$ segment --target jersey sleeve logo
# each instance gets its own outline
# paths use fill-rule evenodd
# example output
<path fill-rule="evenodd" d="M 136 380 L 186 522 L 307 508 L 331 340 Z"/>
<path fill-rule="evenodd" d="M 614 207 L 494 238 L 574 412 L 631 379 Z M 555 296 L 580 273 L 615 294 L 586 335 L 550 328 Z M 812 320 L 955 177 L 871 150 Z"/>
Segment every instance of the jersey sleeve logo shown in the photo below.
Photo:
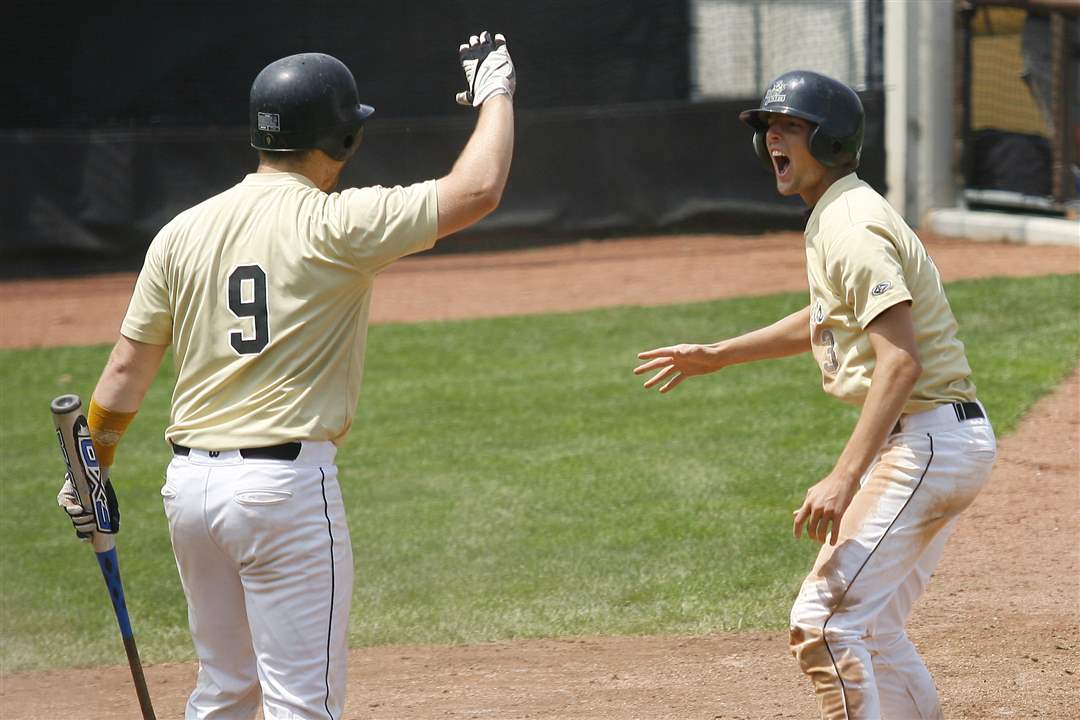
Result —
<path fill-rule="evenodd" d="M 880 296 L 887 292 L 891 287 L 891 283 L 886 281 L 887 282 L 881 282 L 876 285 L 872 288 L 871 293 L 874 296 Z"/>

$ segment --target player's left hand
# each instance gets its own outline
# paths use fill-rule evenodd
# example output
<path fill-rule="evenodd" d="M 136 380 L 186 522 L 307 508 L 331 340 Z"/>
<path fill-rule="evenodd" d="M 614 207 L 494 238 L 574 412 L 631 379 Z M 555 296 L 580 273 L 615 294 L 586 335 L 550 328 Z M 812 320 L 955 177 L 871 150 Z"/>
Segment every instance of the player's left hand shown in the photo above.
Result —
<path fill-rule="evenodd" d="M 853 481 L 834 472 L 808 489 L 802 506 L 794 512 L 793 534 L 796 539 L 801 537 L 803 525 L 805 522 L 807 534 L 811 539 L 823 544 L 828 536 L 829 545 L 836 545 L 841 519 L 859 487 L 858 480 Z"/>
<path fill-rule="evenodd" d="M 57 496 L 57 503 L 68 515 L 74 527 L 77 537 L 86 542 L 90 542 L 96 527 L 96 521 L 93 513 L 85 510 L 79 501 L 70 473 L 66 473 L 64 482 Z"/>
<path fill-rule="evenodd" d="M 78 538 L 86 542 L 91 542 L 94 534 L 98 529 L 95 514 L 91 511 L 87 511 L 80 502 L 78 494 L 75 489 L 70 473 L 65 473 L 65 480 L 57 496 L 57 504 L 64 509 L 72 523 Z M 116 496 L 110 480 L 106 480 L 105 488 L 108 510 L 114 522 L 112 533 L 119 531 L 120 513 Z"/>

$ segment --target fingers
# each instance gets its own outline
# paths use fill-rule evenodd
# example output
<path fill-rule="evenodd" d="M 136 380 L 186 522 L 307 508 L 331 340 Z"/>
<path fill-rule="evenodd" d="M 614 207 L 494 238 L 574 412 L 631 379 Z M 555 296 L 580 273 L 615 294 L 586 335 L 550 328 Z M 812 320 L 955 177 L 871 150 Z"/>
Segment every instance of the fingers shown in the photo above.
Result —
<path fill-rule="evenodd" d="M 457 104 L 465 106 L 471 106 L 472 104 L 469 91 L 464 91 L 456 94 L 455 99 Z"/>
<path fill-rule="evenodd" d="M 824 535 L 829 522 L 829 518 L 823 514 L 819 508 L 814 508 L 807 524 L 807 535 L 820 544 L 824 542 Z"/>
<path fill-rule="evenodd" d="M 667 354 L 656 358 L 635 368 L 633 372 L 636 374 L 642 374 L 656 368 L 673 364 L 673 358 Z"/>
<path fill-rule="evenodd" d="M 674 364 L 673 347 L 664 347 L 642 352 L 637 355 L 639 359 L 647 359 L 650 361 L 640 365 L 634 369 L 633 374 L 642 374 L 657 368 Z M 660 378 L 655 378 L 644 386 L 651 387 Z"/>
<path fill-rule="evenodd" d="M 459 55 L 464 55 L 470 51 L 483 49 L 482 46 L 494 46 L 485 49 L 498 49 L 506 45 L 506 39 L 504 35 L 500 33 L 495 34 L 493 38 L 490 32 L 485 30 L 478 35 L 474 35 L 470 36 L 467 43 L 462 43 L 459 47 Z"/>
<path fill-rule="evenodd" d="M 67 512 L 78 537 L 85 540 L 92 538 L 93 534 L 96 529 L 96 523 L 95 516 L 91 513 L 86 512 L 80 505 L 66 505 L 62 507 Z"/>
<path fill-rule="evenodd" d="M 809 499 L 794 513 L 793 534 L 796 539 L 801 538 L 804 523 L 807 537 L 823 545 L 827 540 L 830 545 L 835 545 L 838 539 L 841 517 L 833 512 L 811 505 Z"/>
<path fill-rule="evenodd" d="M 674 365 L 666 365 L 657 373 L 643 384 L 646 389 L 650 389 L 660 382 L 664 380 L 675 371 Z"/>
<path fill-rule="evenodd" d="M 668 346 L 640 352 L 637 357 L 640 359 L 647 359 L 656 358 L 662 356 L 669 356 L 673 355 L 674 347 Z"/>
<path fill-rule="evenodd" d="M 826 513 L 827 522 L 822 524 L 821 531 L 821 538 L 820 542 L 824 543 L 827 540 L 830 545 L 835 545 L 839 537 L 842 519 L 846 511 L 846 506 L 838 509 L 831 509 Z M 826 528 L 827 523 L 831 523 L 831 531 Z"/>
<path fill-rule="evenodd" d="M 805 501 L 794 513 L 793 528 L 793 534 L 796 539 L 801 539 L 802 531 L 802 525 L 809 515 L 809 509 Z"/>
<path fill-rule="evenodd" d="M 80 503 L 69 472 L 65 476 L 65 482 L 57 496 L 57 503 L 65 512 L 71 521 L 78 538 L 84 541 L 91 541 L 97 527 L 94 513 L 85 509 Z"/>
<path fill-rule="evenodd" d="M 658 390 L 661 394 L 669 392 L 683 382 L 687 376 L 684 374 L 680 373 L 662 387 Z"/>
<path fill-rule="evenodd" d="M 650 389 L 666 379 L 669 379 L 658 391 L 663 394 L 672 390 L 684 381 L 687 376 L 676 369 L 669 358 L 660 358 L 635 369 L 634 374 L 640 374 L 661 366 L 661 370 L 643 384 L 643 388 Z"/>
<path fill-rule="evenodd" d="M 825 532 L 828 526 L 829 516 L 808 497 L 798 510 L 794 512 L 793 534 L 796 539 L 801 539 L 804 523 L 807 537 L 819 543 L 823 543 L 825 538 Z"/>
<path fill-rule="evenodd" d="M 82 507 L 78 500 L 76 492 L 70 478 L 70 474 L 66 474 L 64 483 L 56 497 L 57 504 L 62 508 L 75 507 L 82 511 Z"/>
<path fill-rule="evenodd" d="M 459 57 L 463 59 L 470 57 L 475 60 L 476 55 L 473 51 L 478 49 L 481 41 L 479 35 L 471 35 L 467 42 L 459 45 Z"/>

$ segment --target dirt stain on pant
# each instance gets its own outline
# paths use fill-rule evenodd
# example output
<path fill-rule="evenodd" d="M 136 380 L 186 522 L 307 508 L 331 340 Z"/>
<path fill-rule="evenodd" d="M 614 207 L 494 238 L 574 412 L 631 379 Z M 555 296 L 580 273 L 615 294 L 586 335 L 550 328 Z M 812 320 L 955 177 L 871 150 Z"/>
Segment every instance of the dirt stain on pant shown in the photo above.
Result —
<path fill-rule="evenodd" d="M 844 515 L 837 546 L 823 546 L 792 613 L 789 645 L 803 672 L 812 680 L 822 718 L 864 718 L 879 713 L 879 699 L 869 648 L 862 643 L 876 630 L 878 614 L 891 600 L 906 579 L 920 580 L 910 573 L 925 572 L 918 595 L 929 578 L 929 571 L 918 568 L 918 560 L 951 519 L 970 503 L 975 493 L 946 484 L 945 488 L 923 483 L 918 468 L 930 466 L 931 454 L 915 463 L 904 448 L 885 448 Z M 877 562 L 882 547 L 893 555 L 885 561 L 898 571 L 895 576 L 879 577 L 869 586 L 859 580 L 870 563 Z M 905 470 L 907 485 L 891 471 L 897 467 Z M 893 587 L 890 594 L 879 597 L 882 582 Z M 932 689 L 918 695 L 936 699 L 936 691 Z M 887 507 L 882 505 L 891 490 L 894 494 Z M 896 629 L 901 632 L 906 613 Z"/>
<path fill-rule="evenodd" d="M 864 717 L 865 699 L 864 689 L 868 681 L 873 682 L 862 663 L 847 649 L 831 652 L 821 632 L 796 626 L 789 629 L 789 645 L 802 670 L 812 681 L 821 716 L 824 720 L 847 720 L 851 718 Z"/>

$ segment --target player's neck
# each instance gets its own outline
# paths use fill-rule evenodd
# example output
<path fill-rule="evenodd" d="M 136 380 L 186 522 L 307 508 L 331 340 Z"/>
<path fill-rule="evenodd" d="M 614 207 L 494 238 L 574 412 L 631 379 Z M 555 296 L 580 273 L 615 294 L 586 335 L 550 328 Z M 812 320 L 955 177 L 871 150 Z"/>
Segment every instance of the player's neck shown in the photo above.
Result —
<path fill-rule="evenodd" d="M 278 173 L 285 172 L 299 174 L 304 176 L 324 192 L 330 192 L 336 187 L 344 163 L 333 160 L 318 150 L 298 159 L 284 156 L 280 159 L 263 156 L 257 169 L 256 173 Z"/>
<path fill-rule="evenodd" d="M 847 168 L 828 168 L 817 183 L 799 192 L 800 196 L 809 208 L 814 208 L 820 199 L 834 183 L 852 173 L 853 171 Z"/>

